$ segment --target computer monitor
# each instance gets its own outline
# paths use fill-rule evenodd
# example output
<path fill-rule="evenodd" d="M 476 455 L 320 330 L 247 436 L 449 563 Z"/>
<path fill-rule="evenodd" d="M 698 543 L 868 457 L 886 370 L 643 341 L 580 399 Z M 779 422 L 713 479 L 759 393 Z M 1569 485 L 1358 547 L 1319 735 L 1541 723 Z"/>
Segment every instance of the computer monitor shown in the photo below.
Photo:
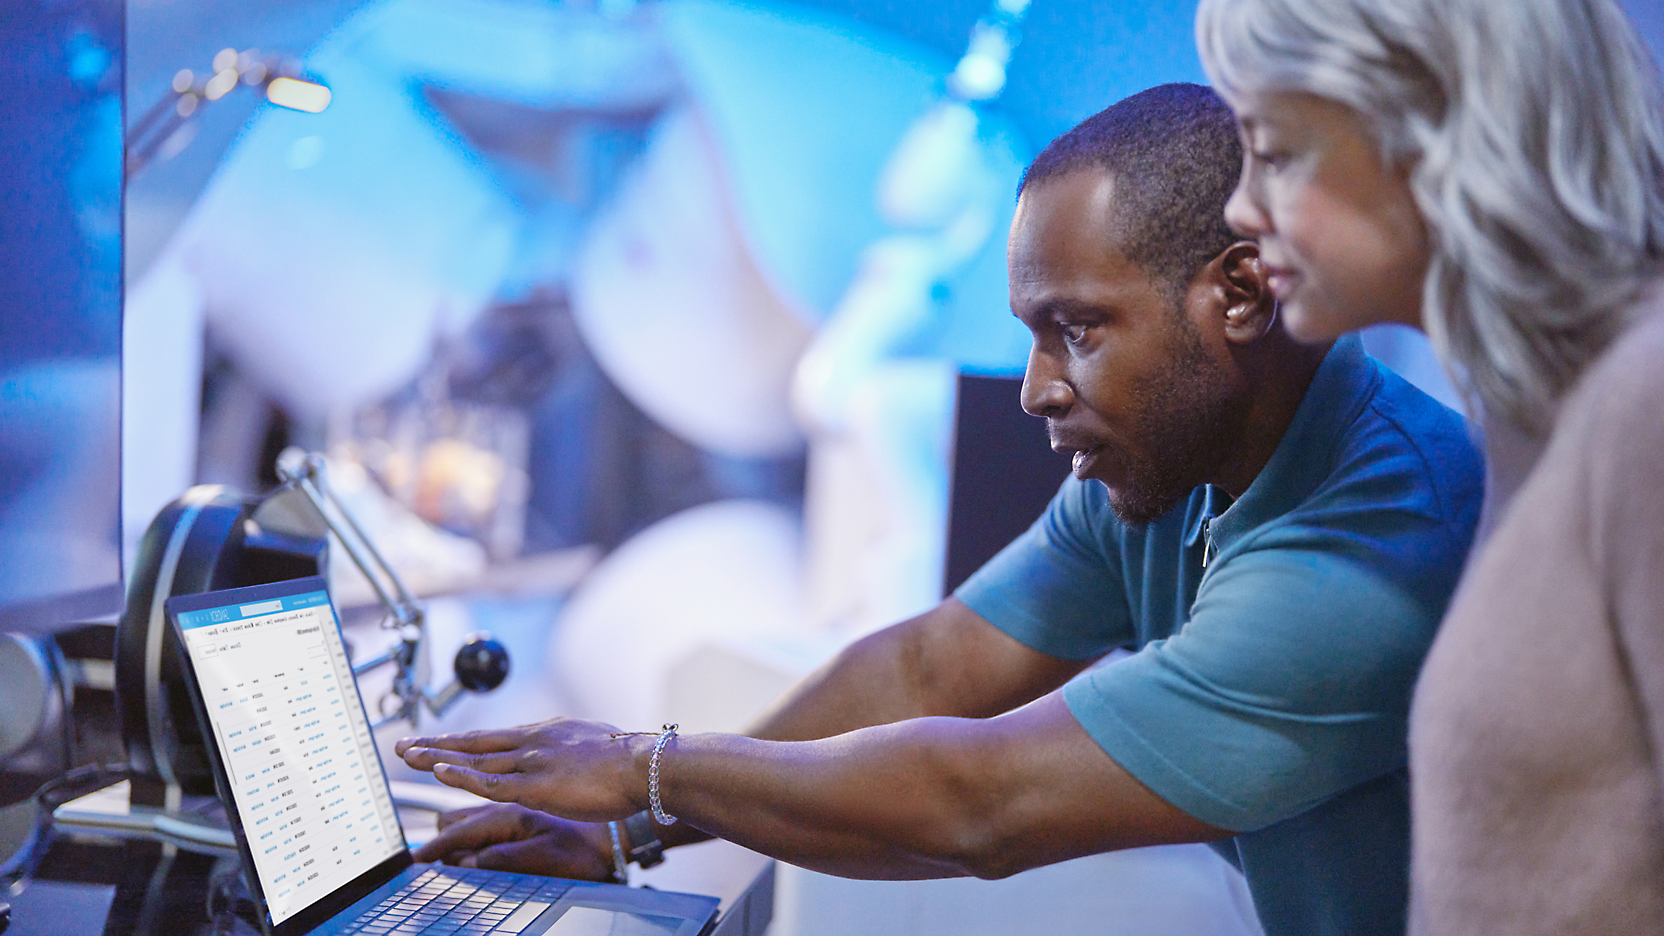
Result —
<path fill-rule="evenodd" d="M 1051 450 L 1045 420 L 1024 413 L 1020 400 L 1022 378 L 961 374 L 958 381 L 955 441 L 952 469 L 948 541 L 943 594 L 949 594 L 1038 519 L 1070 471 L 1071 459 Z"/>
<path fill-rule="evenodd" d="M 0 631 L 49 632 L 120 612 L 122 596 L 120 533 L 123 63 L 123 8 L 120 0 L 7 0 L 0 13 L 0 127 L 0 235 L 0 400 Z"/>

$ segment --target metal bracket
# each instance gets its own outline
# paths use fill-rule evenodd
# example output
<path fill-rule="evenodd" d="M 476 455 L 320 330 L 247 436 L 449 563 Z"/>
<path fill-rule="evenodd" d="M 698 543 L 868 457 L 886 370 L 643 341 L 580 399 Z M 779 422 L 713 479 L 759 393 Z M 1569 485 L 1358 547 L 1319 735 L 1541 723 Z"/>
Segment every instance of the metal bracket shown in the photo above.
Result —
<path fill-rule="evenodd" d="M 457 678 L 437 692 L 420 684 L 418 674 L 419 649 L 425 633 L 424 606 L 408 589 L 324 480 L 324 458 L 317 452 L 280 457 L 277 467 L 278 476 L 288 485 L 305 495 L 338 543 L 369 582 L 384 610 L 382 628 L 398 632 L 399 642 L 380 655 L 352 666 L 356 677 L 393 663 L 397 667 L 391 690 L 378 701 L 372 730 L 402 720 L 416 727 L 423 708 L 437 719 L 458 701 L 465 687 Z M 482 634 L 472 639 L 490 642 L 489 652 L 503 654 L 501 646 Z M 490 691 L 494 684 L 479 691 Z"/>

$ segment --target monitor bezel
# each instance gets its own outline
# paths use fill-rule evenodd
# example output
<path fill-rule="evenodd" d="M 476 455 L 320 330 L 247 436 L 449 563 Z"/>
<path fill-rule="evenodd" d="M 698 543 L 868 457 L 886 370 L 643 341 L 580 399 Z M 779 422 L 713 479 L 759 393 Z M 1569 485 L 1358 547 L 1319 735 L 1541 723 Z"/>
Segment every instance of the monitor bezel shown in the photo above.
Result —
<path fill-rule="evenodd" d="M 304 578 L 238 588 L 170 597 L 165 603 L 165 614 L 177 640 L 183 671 L 214 776 L 216 789 L 232 828 L 243 863 L 248 886 L 261 913 L 263 928 L 273 936 L 297 936 L 312 930 L 383 885 L 414 864 L 401 824 L 399 832 L 406 847 L 278 924 L 274 924 L 236 803 L 218 744 L 179 619 L 180 613 L 321 591 L 328 593 L 327 581 L 318 575 Z M 391 800 L 385 767 L 378 756 L 377 764 Z M 339 634 L 340 622 L 331 597 L 329 607 Z M 368 713 L 359 694 L 358 701 L 369 725 Z"/>

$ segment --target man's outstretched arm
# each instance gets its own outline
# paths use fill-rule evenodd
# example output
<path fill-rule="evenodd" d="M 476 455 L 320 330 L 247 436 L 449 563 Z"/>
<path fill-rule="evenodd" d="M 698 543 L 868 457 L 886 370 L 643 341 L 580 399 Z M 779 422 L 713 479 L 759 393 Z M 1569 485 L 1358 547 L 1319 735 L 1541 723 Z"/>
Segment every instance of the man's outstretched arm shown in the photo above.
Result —
<path fill-rule="evenodd" d="M 926 717 L 805 742 L 774 742 L 732 735 L 697 735 L 676 739 L 663 755 L 660 772 L 663 807 L 697 828 L 804 867 L 852 877 L 899 879 L 963 876 L 998 877 L 1039 865 L 1115 848 L 1218 839 L 1233 833 L 1193 818 L 1151 792 L 1109 758 L 1078 724 L 1057 692 L 1031 705 L 991 719 Z M 498 801 L 513 802 L 571 819 L 593 821 L 619 818 L 647 807 L 647 776 L 654 739 L 650 736 L 612 737 L 612 726 L 559 718 L 537 726 L 401 741 L 397 749 L 412 767 L 433 770 L 440 781 Z"/>
<path fill-rule="evenodd" d="M 792 689 L 744 733 L 760 740 L 795 741 L 822 739 L 857 729 L 926 716 L 988 717 L 1006 712 L 1057 688 L 1086 666 L 1086 662 L 1062 660 L 1031 649 L 1005 634 L 951 596 L 933 610 L 858 640 Z M 415 855 L 420 860 L 467 860 L 472 856 L 492 867 L 587 877 L 610 870 L 610 845 L 605 829 L 583 829 L 501 809 L 481 808 L 442 815 L 439 835 Z M 703 840 L 707 834 L 687 824 L 658 829 L 667 847 Z"/>
<path fill-rule="evenodd" d="M 1064 660 L 1035 651 L 998 629 L 952 596 L 932 610 L 856 641 L 784 695 L 744 733 L 761 740 L 803 741 L 829 737 L 857 729 L 928 716 L 984 718 L 1006 713 L 1057 688 L 1091 662 Z"/>

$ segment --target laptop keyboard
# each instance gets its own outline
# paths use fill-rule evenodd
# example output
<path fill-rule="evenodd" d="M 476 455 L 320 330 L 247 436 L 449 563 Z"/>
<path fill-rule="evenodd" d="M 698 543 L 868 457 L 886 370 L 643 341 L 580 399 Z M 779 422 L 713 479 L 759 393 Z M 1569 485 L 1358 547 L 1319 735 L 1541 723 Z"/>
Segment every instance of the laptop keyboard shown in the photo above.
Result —
<path fill-rule="evenodd" d="M 573 882 L 533 875 L 475 869 L 444 867 L 429 869 L 346 926 L 341 932 L 358 936 L 452 936 L 475 936 L 519 933 L 571 888 Z"/>

